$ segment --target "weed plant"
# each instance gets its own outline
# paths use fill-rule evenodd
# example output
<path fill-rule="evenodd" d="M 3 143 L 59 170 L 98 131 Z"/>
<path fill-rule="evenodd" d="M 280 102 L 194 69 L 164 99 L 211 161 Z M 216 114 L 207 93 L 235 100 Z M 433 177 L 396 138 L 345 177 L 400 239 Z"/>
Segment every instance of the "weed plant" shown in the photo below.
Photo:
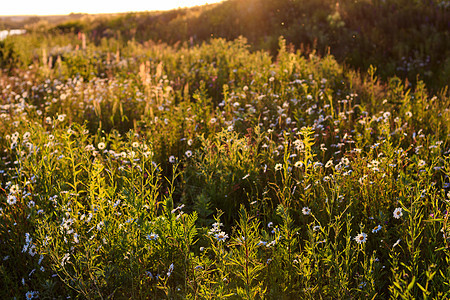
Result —
<path fill-rule="evenodd" d="M 198 46 L 130 43 L 126 48 L 113 52 L 107 44 L 79 49 L 68 46 L 64 60 L 37 59 L 26 68 L 16 68 L 0 74 L 0 282 L 2 299 L 60 299 L 69 297 L 83 299 L 368 299 L 449 299 L 450 228 L 447 211 L 450 198 L 450 168 L 449 153 L 450 100 L 447 89 L 432 95 L 421 81 L 414 90 L 395 76 L 385 83 L 379 81 L 374 67 L 364 76 L 344 69 L 331 55 L 320 57 L 290 51 L 281 38 L 276 61 L 266 52 L 250 52 L 244 38 L 231 41 L 216 39 Z"/>

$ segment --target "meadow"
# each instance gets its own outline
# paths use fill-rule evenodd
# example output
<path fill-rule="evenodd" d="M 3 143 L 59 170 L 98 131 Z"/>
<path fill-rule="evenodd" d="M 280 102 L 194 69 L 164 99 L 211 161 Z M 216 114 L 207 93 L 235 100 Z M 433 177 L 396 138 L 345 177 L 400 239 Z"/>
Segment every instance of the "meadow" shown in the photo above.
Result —
<path fill-rule="evenodd" d="M 414 86 L 395 76 L 380 81 L 375 66 L 361 73 L 339 64 L 333 56 L 294 50 L 280 37 L 276 57 L 264 50 L 250 51 L 251 46 L 243 36 L 231 41 L 219 38 L 195 45 L 129 41 L 123 46 L 105 38 L 98 46 L 82 35 L 8 37 L 5 42 L 23 49 L 23 58 L 12 57 L 17 67 L 0 71 L 0 294 L 2 299 L 339 299 L 450 299 L 450 227 L 447 208 L 450 200 L 450 99 L 447 86 L 431 92 L 419 78 Z M 25 39 L 49 42 L 40 48 L 23 47 Z"/>

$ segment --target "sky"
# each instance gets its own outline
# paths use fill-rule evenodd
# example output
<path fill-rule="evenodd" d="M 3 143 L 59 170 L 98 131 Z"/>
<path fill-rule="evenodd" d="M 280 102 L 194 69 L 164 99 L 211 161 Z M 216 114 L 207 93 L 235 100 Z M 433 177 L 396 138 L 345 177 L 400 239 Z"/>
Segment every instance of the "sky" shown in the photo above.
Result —
<path fill-rule="evenodd" d="M 55 15 L 75 13 L 88 13 L 92 14 L 103 13 L 112 13 L 123 12 L 140 11 L 167 10 L 182 7 L 187 7 L 199 5 L 216 3 L 224 0 L 111 0 L 107 1 L 103 0 L 4 0 L 0 5 L 0 15 L 6 16 L 9 15 Z"/>

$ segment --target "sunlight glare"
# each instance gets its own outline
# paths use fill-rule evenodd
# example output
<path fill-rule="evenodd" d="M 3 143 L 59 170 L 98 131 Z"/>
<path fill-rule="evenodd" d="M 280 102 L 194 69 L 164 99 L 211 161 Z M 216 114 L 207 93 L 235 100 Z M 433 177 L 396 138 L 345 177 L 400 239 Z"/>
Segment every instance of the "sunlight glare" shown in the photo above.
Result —
<path fill-rule="evenodd" d="M 11 15 L 61 15 L 73 13 L 87 13 L 91 14 L 106 13 L 132 12 L 141 11 L 166 10 L 174 9 L 178 8 L 222 2 L 224 0 L 173 0 L 157 1 L 153 0 L 149 1 L 136 0 L 118 1 L 108 1 L 100 0 L 98 1 L 86 0 L 66 1 L 46 0 L 19 0 L 15 1 L 6 1 L 1 5 L 0 14 L 4 16 Z"/>

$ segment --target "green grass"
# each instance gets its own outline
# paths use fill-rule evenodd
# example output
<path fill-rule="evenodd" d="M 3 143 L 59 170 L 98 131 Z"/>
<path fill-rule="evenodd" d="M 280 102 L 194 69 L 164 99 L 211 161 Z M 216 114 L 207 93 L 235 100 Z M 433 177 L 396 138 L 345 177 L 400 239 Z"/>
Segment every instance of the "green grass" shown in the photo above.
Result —
<path fill-rule="evenodd" d="M 44 58 L 0 74 L 0 152 L 0 277 L 2 298 L 23 298 L 27 295 L 44 299 L 74 298 L 87 299 L 297 299 L 398 298 L 449 299 L 449 235 L 448 214 L 450 162 L 449 158 L 450 100 L 447 89 L 431 94 L 422 81 L 412 89 L 395 76 L 381 83 L 374 67 L 365 76 L 346 69 L 330 55 L 322 57 L 290 51 L 280 38 L 278 56 L 274 60 L 267 51 L 251 52 L 245 40 L 226 41 L 218 38 L 198 46 L 130 43 L 119 50 L 87 43 L 86 49 L 54 48 L 68 45 L 50 38 L 46 50 L 35 48 Z"/>
<path fill-rule="evenodd" d="M 278 49 L 278 36 L 284 36 L 289 46 L 302 50 L 307 55 L 314 51 L 323 56 L 330 52 L 340 62 L 356 70 L 365 71 L 372 65 L 378 67 L 378 74 L 384 81 L 395 75 L 408 80 L 414 85 L 420 80 L 424 81 L 430 89 L 438 91 L 446 85 L 450 76 L 450 39 L 449 34 L 450 4 L 449 0 L 339 0 L 228 0 L 217 4 L 186 9 L 181 9 L 164 12 L 143 12 L 122 14 L 110 16 L 86 16 L 77 20 L 50 26 L 49 31 L 53 33 L 86 33 L 89 39 L 97 45 L 102 45 L 108 41 L 114 40 L 114 45 L 120 44 L 122 49 L 131 39 L 141 44 L 150 40 L 163 42 L 173 45 L 183 43 L 200 44 L 213 38 L 224 38 L 231 41 L 243 35 L 249 42 L 253 50 L 265 50 L 276 56 Z"/>

